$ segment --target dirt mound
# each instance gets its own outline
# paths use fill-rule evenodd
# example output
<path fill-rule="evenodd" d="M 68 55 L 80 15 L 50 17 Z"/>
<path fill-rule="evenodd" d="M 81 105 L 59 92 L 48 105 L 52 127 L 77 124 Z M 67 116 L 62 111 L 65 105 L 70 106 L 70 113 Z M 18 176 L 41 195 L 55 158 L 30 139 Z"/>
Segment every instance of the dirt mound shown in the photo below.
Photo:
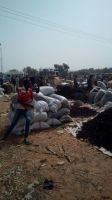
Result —
<path fill-rule="evenodd" d="M 83 124 L 82 130 L 78 132 L 77 138 L 89 139 L 87 140 L 92 144 L 97 145 L 99 147 L 103 147 L 112 152 L 112 108 L 109 109 L 104 111 L 100 113 L 94 118 Z"/>
<path fill-rule="evenodd" d="M 88 117 L 93 116 L 97 114 L 97 110 L 90 105 L 88 104 L 84 104 L 84 103 L 80 101 L 76 101 L 72 104 L 71 105 L 70 113 L 72 117 Z"/>
<path fill-rule="evenodd" d="M 58 85 L 57 88 L 57 94 L 60 95 L 64 96 L 65 97 L 71 99 L 69 98 L 73 98 L 74 90 L 70 85 L 64 85 L 66 86 L 60 85 Z"/>

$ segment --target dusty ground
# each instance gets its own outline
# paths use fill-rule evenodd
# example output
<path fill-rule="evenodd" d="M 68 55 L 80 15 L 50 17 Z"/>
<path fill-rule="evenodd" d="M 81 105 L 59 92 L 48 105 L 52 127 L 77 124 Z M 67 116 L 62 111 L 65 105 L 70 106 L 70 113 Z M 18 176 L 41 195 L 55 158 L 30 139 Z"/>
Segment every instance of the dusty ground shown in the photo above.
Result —
<path fill-rule="evenodd" d="M 58 127 L 50 130 L 37 132 L 30 135 L 30 140 L 33 144 L 29 146 L 25 146 L 22 142 L 22 137 L 12 136 L 4 143 L 0 143 L 0 199 L 3 200 L 23 200 L 27 199 L 40 200 L 94 200 L 108 200 L 112 199 L 112 159 L 98 151 L 93 147 L 87 143 L 78 140 L 64 130 L 64 127 Z M 2 115 L 0 127 L 1 128 L 0 135 L 1 136 L 5 127 L 7 123 L 7 113 L 6 113 L 9 109 L 9 102 L 0 102 L 0 112 L 2 112 Z M 51 190 L 47 190 L 43 189 L 43 183 L 45 178 L 50 179 L 54 181 L 54 188 Z"/>

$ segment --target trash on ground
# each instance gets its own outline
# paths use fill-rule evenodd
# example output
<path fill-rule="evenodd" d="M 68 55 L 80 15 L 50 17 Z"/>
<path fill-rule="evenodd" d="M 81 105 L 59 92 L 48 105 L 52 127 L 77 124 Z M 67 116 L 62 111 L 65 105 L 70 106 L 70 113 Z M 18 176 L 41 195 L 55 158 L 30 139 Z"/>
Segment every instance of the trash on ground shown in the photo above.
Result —
<path fill-rule="evenodd" d="M 54 188 L 54 184 L 53 180 L 51 180 L 45 179 L 44 183 L 43 184 L 43 189 L 48 190 L 52 190 Z"/>

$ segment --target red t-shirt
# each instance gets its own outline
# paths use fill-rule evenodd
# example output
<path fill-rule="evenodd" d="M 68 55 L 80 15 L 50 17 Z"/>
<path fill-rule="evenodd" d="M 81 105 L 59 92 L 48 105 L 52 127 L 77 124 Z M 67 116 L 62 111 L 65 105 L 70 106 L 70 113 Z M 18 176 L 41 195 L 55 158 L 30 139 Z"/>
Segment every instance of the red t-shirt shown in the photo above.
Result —
<path fill-rule="evenodd" d="M 25 110 L 26 109 L 33 107 L 31 104 L 31 103 L 33 99 L 33 92 L 31 88 L 30 87 L 27 91 L 23 89 L 17 88 L 18 98 L 19 102 L 23 105 L 21 106 L 24 106 Z"/>

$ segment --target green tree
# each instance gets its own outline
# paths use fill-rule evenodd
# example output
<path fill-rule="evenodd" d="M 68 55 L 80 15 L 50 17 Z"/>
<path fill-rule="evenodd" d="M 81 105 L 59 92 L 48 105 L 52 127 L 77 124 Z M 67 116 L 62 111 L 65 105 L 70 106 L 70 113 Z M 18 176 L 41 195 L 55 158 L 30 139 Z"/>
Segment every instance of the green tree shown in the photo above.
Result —
<path fill-rule="evenodd" d="M 23 71 L 26 75 L 30 76 L 34 76 L 38 75 L 38 71 L 35 69 L 29 66 L 28 66 L 24 68 Z"/>

